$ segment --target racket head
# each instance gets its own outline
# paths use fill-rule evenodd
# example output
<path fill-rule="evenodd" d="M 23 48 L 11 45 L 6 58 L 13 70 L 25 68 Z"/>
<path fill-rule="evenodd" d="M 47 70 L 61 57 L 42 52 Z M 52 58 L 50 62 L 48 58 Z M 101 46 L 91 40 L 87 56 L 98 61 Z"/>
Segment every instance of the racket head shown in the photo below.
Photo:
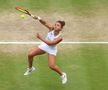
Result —
<path fill-rule="evenodd" d="M 25 9 L 21 7 L 17 6 L 16 8 L 15 6 L 15 9 L 23 13 L 27 14 L 31 16 L 31 15 L 28 10 Z"/>

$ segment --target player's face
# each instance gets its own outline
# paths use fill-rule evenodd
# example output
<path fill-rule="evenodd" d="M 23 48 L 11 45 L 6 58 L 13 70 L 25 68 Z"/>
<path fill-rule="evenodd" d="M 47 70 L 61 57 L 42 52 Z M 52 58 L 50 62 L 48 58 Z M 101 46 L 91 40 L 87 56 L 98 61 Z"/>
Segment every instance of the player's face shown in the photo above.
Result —
<path fill-rule="evenodd" d="M 54 26 L 54 30 L 59 31 L 63 30 L 62 29 L 61 24 L 58 22 L 56 22 Z"/>

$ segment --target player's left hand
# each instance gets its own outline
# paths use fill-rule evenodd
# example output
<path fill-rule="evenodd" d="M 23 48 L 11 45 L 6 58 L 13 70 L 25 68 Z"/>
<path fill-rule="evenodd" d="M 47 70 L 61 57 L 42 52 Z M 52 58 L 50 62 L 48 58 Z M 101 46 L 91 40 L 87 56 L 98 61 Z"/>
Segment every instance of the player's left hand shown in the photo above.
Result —
<path fill-rule="evenodd" d="M 37 32 L 36 37 L 41 40 L 42 38 L 42 36 L 38 33 Z"/>

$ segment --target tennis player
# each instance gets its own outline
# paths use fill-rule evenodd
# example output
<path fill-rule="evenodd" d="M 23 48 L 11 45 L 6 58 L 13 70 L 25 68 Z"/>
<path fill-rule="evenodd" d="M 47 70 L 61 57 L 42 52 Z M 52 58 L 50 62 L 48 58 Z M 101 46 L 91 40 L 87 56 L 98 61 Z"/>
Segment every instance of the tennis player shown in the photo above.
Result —
<path fill-rule="evenodd" d="M 37 32 L 37 36 L 36 34 L 37 38 L 41 40 L 43 42 L 36 48 L 35 48 L 29 52 L 28 57 L 28 66 L 27 70 L 24 74 L 24 75 L 28 75 L 32 73 L 35 69 L 36 68 L 32 66 L 33 62 L 33 60 L 34 56 L 41 55 L 47 53 L 48 55 L 48 64 L 49 68 L 53 70 L 59 74 L 61 78 L 62 82 L 62 84 L 65 84 L 67 81 L 67 77 L 66 73 L 61 71 L 59 67 L 57 66 L 55 62 L 56 62 L 56 58 L 57 52 L 58 51 L 57 48 L 57 44 L 61 42 L 63 39 L 61 35 L 60 34 L 60 30 L 61 32 L 64 26 L 65 26 L 65 22 L 63 21 L 56 21 L 55 25 L 52 25 L 47 22 L 41 18 L 39 17 L 33 16 L 33 18 L 39 20 L 39 22 L 48 28 L 48 30 L 49 30 L 45 39 L 38 33 Z"/>

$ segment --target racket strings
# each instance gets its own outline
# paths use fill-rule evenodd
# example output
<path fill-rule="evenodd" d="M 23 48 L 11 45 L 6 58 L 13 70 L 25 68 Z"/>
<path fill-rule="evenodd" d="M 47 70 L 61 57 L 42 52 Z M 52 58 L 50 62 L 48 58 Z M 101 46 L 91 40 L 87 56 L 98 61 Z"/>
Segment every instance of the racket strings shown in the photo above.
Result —
<path fill-rule="evenodd" d="M 26 14 L 31 15 L 28 11 L 20 7 L 16 7 L 16 11 L 17 10 Z"/>

